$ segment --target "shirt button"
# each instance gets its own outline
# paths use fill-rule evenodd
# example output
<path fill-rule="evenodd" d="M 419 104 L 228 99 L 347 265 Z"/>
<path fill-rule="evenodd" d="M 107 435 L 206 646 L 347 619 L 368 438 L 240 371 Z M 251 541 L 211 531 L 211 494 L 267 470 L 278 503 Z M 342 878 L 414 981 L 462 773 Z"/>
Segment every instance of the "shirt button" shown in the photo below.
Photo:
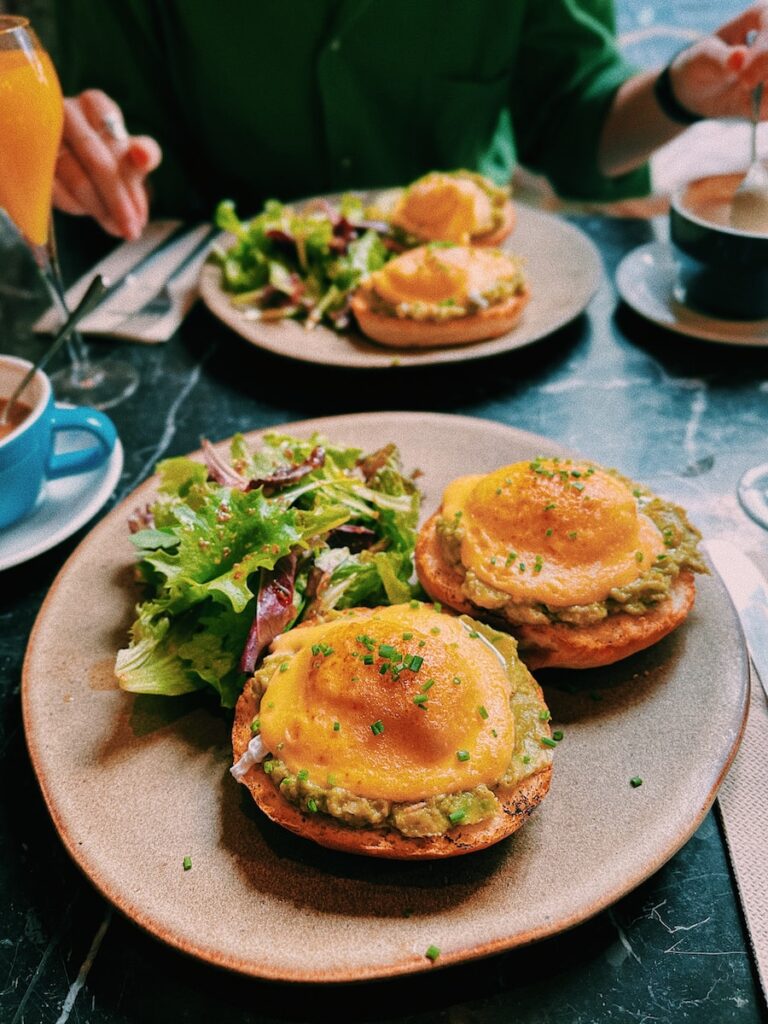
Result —
<path fill-rule="evenodd" d="M 347 156 L 340 158 L 339 162 L 341 167 L 346 170 L 350 168 L 352 164 L 351 158 Z"/>
<path fill-rule="evenodd" d="M 334 53 L 339 51 L 341 47 L 341 42 L 339 38 L 335 38 L 330 41 L 329 46 L 329 50 Z"/>

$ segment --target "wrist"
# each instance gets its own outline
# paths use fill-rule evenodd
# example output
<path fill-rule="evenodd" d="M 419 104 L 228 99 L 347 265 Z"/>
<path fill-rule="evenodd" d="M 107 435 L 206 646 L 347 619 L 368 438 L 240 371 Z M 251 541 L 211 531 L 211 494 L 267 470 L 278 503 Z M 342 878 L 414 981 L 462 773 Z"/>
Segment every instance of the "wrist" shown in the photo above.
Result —
<path fill-rule="evenodd" d="M 680 102 L 674 90 L 671 73 L 672 61 L 659 74 L 655 80 L 653 88 L 655 99 L 657 104 L 665 116 L 677 124 L 688 126 L 705 119 L 703 115 L 691 110 Z"/>

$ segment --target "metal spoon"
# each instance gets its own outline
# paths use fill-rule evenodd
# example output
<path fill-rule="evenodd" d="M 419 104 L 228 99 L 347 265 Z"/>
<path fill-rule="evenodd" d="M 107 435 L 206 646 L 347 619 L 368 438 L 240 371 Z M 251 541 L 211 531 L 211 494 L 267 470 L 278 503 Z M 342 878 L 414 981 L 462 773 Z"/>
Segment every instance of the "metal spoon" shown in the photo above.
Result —
<path fill-rule="evenodd" d="M 0 425 L 4 425 L 8 419 L 11 409 L 39 369 L 43 368 L 62 346 L 81 320 L 98 304 L 107 289 L 107 285 L 101 275 L 97 275 L 91 282 L 81 300 L 58 331 L 49 347 L 36 363 L 25 375 L 12 393 L 0 415 Z"/>
<path fill-rule="evenodd" d="M 761 81 L 752 92 L 751 145 L 750 165 L 746 175 L 737 188 L 732 201 L 730 222 L 731 226 L 741 230 L 759 233 L 768 233 L 768 171 L 757 155 L 757 133 L 764 85 Z M 748 45 L 752 46 L 758 34 L 754 29 L 747 34 L 746 41 Z"/>

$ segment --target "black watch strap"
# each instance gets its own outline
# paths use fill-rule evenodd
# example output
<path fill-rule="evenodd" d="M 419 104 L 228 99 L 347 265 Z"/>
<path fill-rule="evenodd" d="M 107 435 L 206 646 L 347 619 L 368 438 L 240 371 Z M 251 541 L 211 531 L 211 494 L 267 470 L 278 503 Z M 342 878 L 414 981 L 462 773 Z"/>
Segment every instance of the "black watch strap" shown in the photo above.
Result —
<path fill-rule="evenodd" d="M 660 73 L 654 83 L 654 95 L 659 106 L 665 115 L 676 123 L 688 126 L 706 119 L 701 115 L 694 113 L 679 102 L 673 91 L 670 74 L 670 65 L 667 65 Z"/>

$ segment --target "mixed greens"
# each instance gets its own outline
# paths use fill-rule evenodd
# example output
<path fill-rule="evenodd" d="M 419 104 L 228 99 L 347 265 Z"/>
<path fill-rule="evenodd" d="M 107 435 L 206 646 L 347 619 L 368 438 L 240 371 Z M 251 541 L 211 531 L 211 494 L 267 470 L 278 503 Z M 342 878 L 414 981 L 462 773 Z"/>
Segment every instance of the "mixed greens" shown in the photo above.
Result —
<path fill-rule="evenodd" d="M 353 194 L 342 197 L 339 209 L 322 199 L 307 204 L 300 212 L 275 200 L 267 201 L 262 212 L 249 221 L 240 221 L 231 200 L 220 203 L 215 214 L 216 224 L 237 239 L 231 249 L 216 252 L 222 271 L 223 288 L 233 294 L 233 303 L 244 310 L 248 318 L 271 321 L 292 317 L 311 327 L 323 321 L 337 329 L 344 329 L 350 322 L 349 298 L 364 277 L 383 266 L 392 254 L 387 237 L 388 225 L 365 220 L 362 200 Z"/>
<path fill-rule="evenodd" d="M 353 606 L 398 603 L 413 597 L 412 576 L 419 498 L 414 482 L 402 475 L 398 451 L 393 444 L 366 456 L 358 449 L 333 446 L 317 435 L 305 440 L 268 433 L 257 451 L 251 451 L 241 434 L 232 440 L 229 460 L 205 442 L 205 464 L 184 457 L 159 463 L 160 495 L 156 502 L 132 517 L 132 540 L 138 552 L 138 572 L 148 592 L 138 608 L 129 646 L 117 653 L 116 675 L 123 690 L 173 696 L 212 685 L 224 706 L 232 707 L 264 649 L 276 635 L 310 615 Z"/>

